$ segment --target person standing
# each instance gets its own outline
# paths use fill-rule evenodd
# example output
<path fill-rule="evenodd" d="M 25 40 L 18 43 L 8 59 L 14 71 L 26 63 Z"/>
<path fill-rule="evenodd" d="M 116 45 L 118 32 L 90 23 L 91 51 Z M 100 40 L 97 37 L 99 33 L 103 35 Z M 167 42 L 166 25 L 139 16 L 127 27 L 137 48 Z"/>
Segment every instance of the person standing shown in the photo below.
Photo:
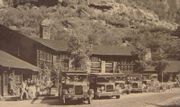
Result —
<path fill-rule="evenodd" d="M 40 80 L 37 79 L 35 83 L 36 89 L 36 96 L 40 95 Z"/>
<path fill-rule="evenodd" d="M 51 80 L 49 79 L 48 78 L 47 85 L 47 94 L 50 95 L 51 95 L 51 89 L 53 84 Z"/>
<path fill-rule="evenodd" d="M 21 89 L 21 93 L 20 98 L 22 101 L 25 94 L 26 98 L 26 99 L 30 99 L 29 98 L 27 90 L 27 81 L 23 81 L 22 84 Z"/>

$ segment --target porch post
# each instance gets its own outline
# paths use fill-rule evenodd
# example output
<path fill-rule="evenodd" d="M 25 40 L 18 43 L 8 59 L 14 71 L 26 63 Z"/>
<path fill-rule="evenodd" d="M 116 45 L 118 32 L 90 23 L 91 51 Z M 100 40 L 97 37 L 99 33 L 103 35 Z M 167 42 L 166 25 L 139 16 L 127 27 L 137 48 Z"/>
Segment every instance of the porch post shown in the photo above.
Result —
<path fill-rule="evenodd" d="M 101 73 L 105 73 L 105 61 L 101 61 Z"/>
<path fill-rule="evenodd" d="M 113 62 L 113 73 L 116 73 L 116 70 L 117 62 Z"/>
<path fill-rule="evenodd" d="M 3 78 L 2 77 L 4 76 L 2 76 L 3 72 L 2 69 L 1 68 L 0 66 L 0 73 L 1 72 L 2 72 L 2 73 L 1 73 L 0 74 L 0 100 L 3 95 Z"/>

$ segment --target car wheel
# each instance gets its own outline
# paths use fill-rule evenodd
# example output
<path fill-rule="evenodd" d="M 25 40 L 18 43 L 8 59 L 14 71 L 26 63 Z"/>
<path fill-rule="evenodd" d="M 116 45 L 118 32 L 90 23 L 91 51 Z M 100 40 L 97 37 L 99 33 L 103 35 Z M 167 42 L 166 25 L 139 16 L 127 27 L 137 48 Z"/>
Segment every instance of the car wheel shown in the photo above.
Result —
<path fill-rule="evenodd" d="M 88 99 L 88 104 L 92 104 L 91 103 L 92 100 L 90 96 Z"/>
<path fill-rule="evenodd" d="M 116 96 L 116 99 L 119 99 L 120 97 L 120 95 Z"/>
<path fill-rule="evenodd" d="M 94 98 L 95 99 L 99 99 L 99 97 L 95 95 Z"/>
<path fill-rule="evenodd" d="M 67 102 L 65 97 L 62 98 L 63 104 L 64 104 L 68 103 Z"/>

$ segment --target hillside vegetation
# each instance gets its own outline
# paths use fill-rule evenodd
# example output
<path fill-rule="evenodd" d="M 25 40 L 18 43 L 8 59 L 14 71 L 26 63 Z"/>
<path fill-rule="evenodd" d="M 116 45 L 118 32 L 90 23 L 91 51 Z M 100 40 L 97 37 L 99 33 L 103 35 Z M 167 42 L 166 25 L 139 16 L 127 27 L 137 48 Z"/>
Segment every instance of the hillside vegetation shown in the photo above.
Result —
<path fill-rule="evenodd" d="M 0 10 L 0 23 L 11 28 L 20 32 L 28 36 L 38 37 L 40 35 L 39 33 L 40 23 L 45 19 L 53 20 L 51 22 L 52 29 L 51 30 L 51 35 L 53 35 L 55 39 L 60 39 L 67 40 L 73 35 L 77 35 L 83 38 L 83 40 L 88 40 L 90 44 L 98 45 L 102 44 L 115 45 L 122 45 L 122 42 L 128 41 L 137 48 L 150 48 L 154 50 L 162 50 L 161 54 L 167 58 L 172 58 L 179 59 L 180 57 L 179 55 L 180 49 L 179 41 L 177 39 L 173 39 L 172 32 L 176 30 L 179 25 L 178 21 L 180 17 L 179 8 L 177 4 L 177 0 L 59 0 L 60 2 L 57 6 L 48 7 L 42 6 L 38 7 L 31 4 L 21 5 L 15 8 L 9 7 L 4 8 Z"/>

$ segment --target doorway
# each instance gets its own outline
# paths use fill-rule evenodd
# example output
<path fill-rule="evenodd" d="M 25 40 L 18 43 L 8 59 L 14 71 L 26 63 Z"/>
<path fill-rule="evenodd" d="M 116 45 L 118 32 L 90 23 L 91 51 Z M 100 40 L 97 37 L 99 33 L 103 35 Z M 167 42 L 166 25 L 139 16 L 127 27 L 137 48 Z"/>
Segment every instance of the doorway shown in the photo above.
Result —
<path fill-rule="evenodd" d="M 3 94 L 3 86 L 2 82 L 3 84 L 2 78 L 2 74 L 0 74 L 0 96 L 3 96 L 2 92 Z"/>

